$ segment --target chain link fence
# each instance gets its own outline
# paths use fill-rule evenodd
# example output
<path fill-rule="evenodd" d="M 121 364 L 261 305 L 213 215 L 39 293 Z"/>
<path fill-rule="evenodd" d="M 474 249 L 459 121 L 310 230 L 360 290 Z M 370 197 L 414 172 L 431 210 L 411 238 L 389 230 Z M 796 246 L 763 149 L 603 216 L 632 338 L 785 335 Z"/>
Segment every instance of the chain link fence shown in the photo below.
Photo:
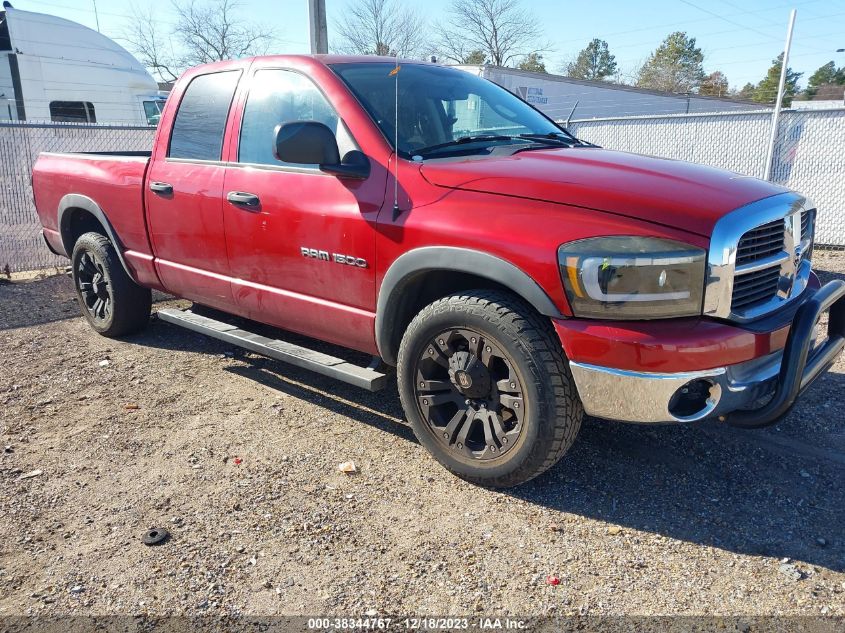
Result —
<path fill-rule="evenodd" d="M 155 128 L 128 126 L 0 122 L 0 271 L 13 272 L 67 265 L 66 260 L 52 255 L 45 246 L 40 235 L 40 224 L 33 205 L 30 179 L 32 165 L 40 152 L 148 151 L 152 146 Z M 771 111 L 710 114 L 670 115 L 573 121 L 569 127 L 576 136 L 608 148 L 695 162 L 731 170 L 746 175 L 758 177 L 763 175 L 771 122 Z M 844 109 L 820 111 L 784 111 L 781 115 L 772 173 L 773 181 L 810 196 L 818 206 L 817 243 L 845 252 L 845 113 Z"/>
<path fill-rule="evenodd" d="M 771 111 L 675 115 L 598 119 L 574 121 L 569 125 L 570 131 L 578 137 L 607 148 L 694 162 L 726 169 L 750 176 L 763 177 L 771 131 Z M 773 160 L 772 181 L 809 196 L 816 204 L 819 212 L 816 235 L 817 243 L 833 249 L 845 250 L 845 123 L 845 109 L 806 111 L 782 111 L 780 119 Z"/>
<path fill-rule="evenodd" d="M 2 122 L 0 126 L 0 271 L 7 273 L 68 265 L 67 260 L 50 254 L 40 235 L 40 223 L 35 211 L 31 186 L 32 166 L 40 152 L 150 151 L 156 128 L 136 126 Z"/>

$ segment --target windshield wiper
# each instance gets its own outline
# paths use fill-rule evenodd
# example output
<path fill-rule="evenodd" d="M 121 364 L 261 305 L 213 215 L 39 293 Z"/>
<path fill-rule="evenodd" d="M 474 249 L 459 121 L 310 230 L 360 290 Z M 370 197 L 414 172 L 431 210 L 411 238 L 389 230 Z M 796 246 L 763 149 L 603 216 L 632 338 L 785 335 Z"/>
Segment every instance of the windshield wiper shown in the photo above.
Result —
<path fill-rule="evenodd" d="M 498 135 L 492 134 L 463 136 L 453 140 L 417 149 L 411 153 L 421 156 L 444 149 L 479 142 L 516 141 L 523 141 L 531 144 L 517 150 L 528 149 L 538 149 L 544 147 L 572 147 L 578 145 L 586 146 L 591 145 L 572 136 L 567 136 L 553 131 L 552 133 L 527 133 L 516 135 Z"/>
<path fill-rule="evenodd" d="M 519 137 L 504 135 L 472 135 L 468 136 L 463 136 L 450 141 L 413 150 L 413 154 L 421 155 L 442 149 L 456 146 L 478 142 L 485 142 L 508 141 L 518 139 Z"/>
<path fill-rule="evenodd" d="M 518 135 L 522 138 L 526 138 L 541 141 L 564 142 L 568 143 L 574 141 L 575 139 L 564 138 L 560 133 L 552 132 L 548 133 L 527 133 Z"/>
<path fill-rule="evenodd" d="M 565 144 L 569 146 L 578 145 L 592 145 L 575 137 L 570 134 L 565 135 L 558 132 L 552 132 L 547 134 L 520 134 L 520 137 L 550 144 Z"/>

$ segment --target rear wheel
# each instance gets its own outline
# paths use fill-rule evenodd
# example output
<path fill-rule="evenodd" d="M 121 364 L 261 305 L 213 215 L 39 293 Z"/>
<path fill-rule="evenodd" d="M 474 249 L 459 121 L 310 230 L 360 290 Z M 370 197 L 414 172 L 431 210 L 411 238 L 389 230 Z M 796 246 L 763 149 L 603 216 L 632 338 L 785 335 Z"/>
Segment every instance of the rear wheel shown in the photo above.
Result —
<path fill-rule="evenodd" d="M 82 235 L 75 244 L 72 255 L 72 274 L 77 293 L 85 318 L 98 333 L 110 337 L 116 337 L 139 331 L 148 324 L 151 306 L 151 291 L 135 284 L 125 271 L 111 242 L 101 234 L 90 232 Z"/>
<path fill-rule="evenodd" d="M 535 477 L 556 463 L 573 443 L 584 413 L 559 342 L 547 321 L 520 300 L 503 292 L 481 290 L 439 299 L 421 311 L 410 324 L 402 340 L 398 362 L 398 380 L 403 407 L 418 439 L 448 470 L 477 484 L 500 487 L 517 485 Z"/>

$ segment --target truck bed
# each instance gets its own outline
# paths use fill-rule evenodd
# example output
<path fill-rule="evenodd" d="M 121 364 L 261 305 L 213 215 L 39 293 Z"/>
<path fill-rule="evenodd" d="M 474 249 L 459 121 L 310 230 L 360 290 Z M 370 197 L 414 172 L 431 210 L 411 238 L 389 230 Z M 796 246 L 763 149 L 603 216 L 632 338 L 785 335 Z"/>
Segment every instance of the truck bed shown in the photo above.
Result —
<path fill-rule="evenodd" d="M 143 183 L 151 152 L 145 151 L 122 152 L 41 153 L 33 168 L 32 182 L 35 205 L 44 229 L 45 237 L 55 252 L 68 255 L 59 233 L 58 217 L 63 198 L 69 194 L 86 197 L 97 203 L 105 213 L 124 249 L 148 255 L 152 253 L 145 226 L 143 195 Z"/>

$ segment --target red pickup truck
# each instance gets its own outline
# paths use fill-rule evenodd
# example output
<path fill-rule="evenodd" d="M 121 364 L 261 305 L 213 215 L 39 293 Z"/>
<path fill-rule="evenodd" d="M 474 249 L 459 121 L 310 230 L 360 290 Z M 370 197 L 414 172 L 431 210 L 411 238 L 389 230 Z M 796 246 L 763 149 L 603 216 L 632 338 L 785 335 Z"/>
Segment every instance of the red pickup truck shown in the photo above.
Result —
<path fill-rule="evenodd" d="M 418 439 L 446 468 L 471 481 L 490 486 L 518 485 L 551 467 L 572 445 L 585 412 L 598 417 L 642 423 L 691 422 L 713 417 L 746 428 L 778 420 L 845 347 L 845 282 L 821 284 L 811 269 L 816 208 L 806 197 L 767 182 L 693 164 L 611 151 L 583 142 L 505 89 L 455 68 L 375 57 L 271 56 L 192 68 L 178 81 L 166 104 L 151 154 L 41 154 L 34 167 L 33 190 L 46 241 L 51 251 L 70 257 L 80 304 L 91 326 L 106 337 L 140 330 L 150 319 L 152 287 L 215 309 L 373 355 L 380 363 L 364 367 L 190 311 L 162 310 L 160 318 L 369 389 L 384 387 L 387 366 L 395 366 L 402 405 Z M 827 334 L 817 334 L 821 314 L 829 313 Z"/>

